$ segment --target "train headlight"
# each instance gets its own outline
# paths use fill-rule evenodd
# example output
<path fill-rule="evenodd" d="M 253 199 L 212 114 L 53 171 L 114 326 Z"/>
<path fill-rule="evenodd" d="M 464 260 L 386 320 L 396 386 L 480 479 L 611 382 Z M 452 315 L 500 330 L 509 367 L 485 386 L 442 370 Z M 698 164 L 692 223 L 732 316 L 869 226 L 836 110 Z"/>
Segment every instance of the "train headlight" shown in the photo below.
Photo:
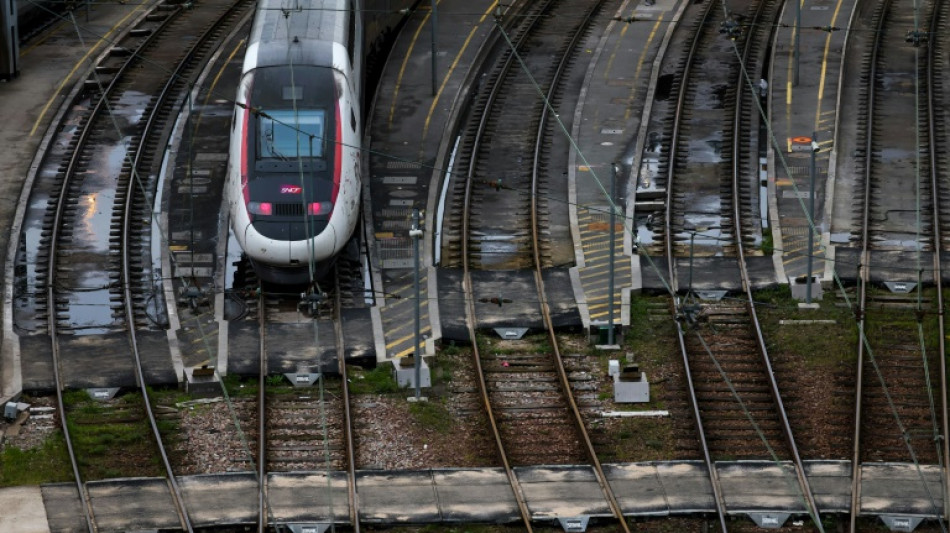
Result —
<path fill-rule="evenodd" d="M 248 211 L 250 214 L 257 215 L 269 216 L 273 214 L 273 204 L 268 202 L 248 202 Z"/>
<path fill-rule="evenodd" d="M 331 214 L 333 207 L 333 202 L 314 202 L 309 204 L 309 215 L 320 215 Z"/>

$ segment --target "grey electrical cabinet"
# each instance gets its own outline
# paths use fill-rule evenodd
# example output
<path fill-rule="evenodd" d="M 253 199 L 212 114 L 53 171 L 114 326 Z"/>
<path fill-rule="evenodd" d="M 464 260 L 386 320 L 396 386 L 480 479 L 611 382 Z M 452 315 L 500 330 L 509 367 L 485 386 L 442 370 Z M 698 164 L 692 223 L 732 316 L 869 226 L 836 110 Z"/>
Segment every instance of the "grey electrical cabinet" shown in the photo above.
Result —
<path fill-rule="evenodd" d="M 11 80 L 19 75 L 19 46 L 18 23 L 16 0 L 0 0 L 0 36 L 0 80 Z"/>

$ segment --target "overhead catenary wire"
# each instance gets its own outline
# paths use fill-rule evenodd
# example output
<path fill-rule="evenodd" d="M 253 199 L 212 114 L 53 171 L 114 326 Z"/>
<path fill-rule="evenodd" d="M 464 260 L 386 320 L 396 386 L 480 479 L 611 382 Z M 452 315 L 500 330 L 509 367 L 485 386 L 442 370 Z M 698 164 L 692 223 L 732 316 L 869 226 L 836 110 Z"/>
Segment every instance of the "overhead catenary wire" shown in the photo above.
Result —
<path fill-rule="evenodd" d="M 838 280 L 836 275 L 836 280 L 839 284 L 839 288 L 841 284 L 840 278 Z M 646 255 L 649 261 L 650 258 L 646 253 L 645 251 L 641 253 L 645 255 Z M 809 224 L 813 224 L 813 223 L 809 218 Z M 923 269 L 918 268 L 917 271 L 921 271 Z M 807 210 L 804 211 L 807 213 Z M 842 290 L 843 292 L 843 288 L 842 286 Z M 844 297 L 847 298 L 847 296 Z M 774 140 L 774 135 L 773 138 Z"/>
<path fill-rule="evenodd" d="M 863 327 L 859 327 L 859 341 L 864 344 L 871 364 L 883 388 L 887 402 L 902 434 L 906 434 L 906 430 L 903 425 L 896 405 L 891 396 L 883 375 L 874 357 L 870 342 Z M 779 144 L 767 115 L 758 100 L 754 99 L 760 115 L 766 127 L 767 133 L 773 145 L 777 148 L 776 153 L 787 175 L 791 175 L 787 161 L 784 156 L 784 152 Z M 794 180 L 790 180 L 792 188 L 795 192 L 801 209 L 809 226 L 813 231 L 817 231 L 814 221 L 804 203 L 805 195 L 801 194 Z M 858 323 L 863 324 L 863 318 L 859 319 L 855 306 L 851 304 L 843 283 L 836 270 L 832 268 L 832 275 L 843 297 L 852 311 L 852 316 Z M 930 496 L 932 506 L 936 509 L 936 502 L 925 481 L 914 450 L 909 440 L 905 441 L 920 478 L 924 483 L 925 489 Z M 740 61 L 742 72 L 750 91 L 755 92 L 754 84 L 745 67 Z M 921 246 L 917 246 L 917 267 L 913 270 L 919 274 L 922 270 L 919 259 Z M 918 225 L 920 208 L 919 203 L 919 185 L 920 181 L 918 176 L 916 189 L 917 201 Z M 941 530 L 946 532 L 941 512 L 934 511 L 939 518 Z M 915 81 L 919 76 L 919 67 L 915 71 Z M 917 287 L 919 296 L 922 285 L 918 282 Z M 919 156 L 919 139 L 918 141 L 918 158 Z M 922 327 L 919 322 L 917 327 Z M 923 341 L 921 329 L 921 341 Z M 919 125 L 917 131 L 919 136 Z M 935 421 L 937 417 L 932 417 Z M 917 115 L 919 120 L 919 111 Z"/>

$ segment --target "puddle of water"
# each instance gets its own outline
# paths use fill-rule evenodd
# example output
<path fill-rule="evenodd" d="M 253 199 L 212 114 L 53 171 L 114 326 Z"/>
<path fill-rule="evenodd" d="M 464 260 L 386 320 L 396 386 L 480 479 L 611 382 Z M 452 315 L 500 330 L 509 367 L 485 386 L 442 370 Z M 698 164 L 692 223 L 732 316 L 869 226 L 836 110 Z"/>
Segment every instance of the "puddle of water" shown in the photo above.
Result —
<path fill-rule="evenodd" d="M 518 268 L 524 260 L 529 259 L 527 251 L 523 247 L 523 238 L 510 235 L 485 235 L 475 239 L 480 242 L 479 259 L 484 267 L 497 269 Z"/>
<path fill-rule="evenodd" d="M 71 327 L 76 334 L 99 334 L 107 332 L 116 325 L 112 312 L 111 292 L 109 288 L 110 281 L 107 273 L 86 271 L 72 291 L 69 298 L 69 318 Z"/>

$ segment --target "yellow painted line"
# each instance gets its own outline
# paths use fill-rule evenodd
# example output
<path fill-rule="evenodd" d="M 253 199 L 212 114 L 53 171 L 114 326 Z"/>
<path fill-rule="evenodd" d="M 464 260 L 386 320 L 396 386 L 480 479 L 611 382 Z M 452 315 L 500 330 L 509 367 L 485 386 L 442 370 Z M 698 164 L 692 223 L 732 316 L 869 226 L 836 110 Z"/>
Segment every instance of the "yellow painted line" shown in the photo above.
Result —
<path fill-rule="evenodd" d="M 189 246 L 185 245 L 168 245 L 169 250 L 174 252 L 177 251 L 187 251 Z"/>
<path fill-rule="evenodd" d="M 414 350 L 413 346 L 408 348 L 400 351 L 394 354 L 393 359 L 403 358 L 413 354 Z M 424 343 L 419 346 L 421 352 L 424 348 Z"/>
<path fill-rule="evenodd" d="M 790 186 L 793 184 L 793 180 L 792 180 L 788 178 L 776 178 L 775 181 L 775 185 L 778 186 Z"/>
<path fill-rule="evenodd" d="M 380 240 L 383 239 L 390 239 L 394 237 L 394 232 L 389 231 L 391 232 L 378 232 L 374 234 L 376 239 Z"/>
<path fill-rule="evenodd" d="M 609 75 L 612 68 L 612 65 L 617 55 L 617 51 L 622 43 L 625 34 L 630 26 L 630 24 L 623 24 L 623 27 L 610 55 L 604 72 L 604 79 L 610 80 Z"/>
<path fill-rule="evenodd" d="M 414 299 L 414 295 L 402 293 L 395 293 L 401 296 L 395 303 L 385 308 L 390 310 L 383 316 L 384 323 L 390 324 L 402 322 L 404 316 L 411 314 L 415 310 Z M 421 295 L 423 310 L 427 302 L 427 294 Z M 420 286 L 427 282 L 420 280 Z M 387 293 L 391 295 L 392 293 Z"/>
<path fill-rule="evenodd" d="M 786 137 L 789 139 L 786 152 L 791 152 L 791 123 L 793 92 L 793 75 L 795 42 L 795 38 L 798 30 L 797 26 L 794 26 L 790 41 L 790 46 L 788 54 L 787 69 L 786 96 Z M 804 0 L 795 0 L 802 2 Z"/>
<path fill-rule="evenodd" d="M 819 85 L 816 110 L 815 129 L 817 129 L 820 122 L 821 110 L 825 84 L 828 58 L 830 51 L 830 45 L 832 36 L 832 32 L 828 32 L 826 39 L 822 63 L 821 73 L 819 81 Z M 834 26 L 842 6 L 843 0 L 838 0 L 832 19 L 829 25 Z"/>
<path fill-rule="evenodd" d="M 641 71 L 651 44 L 660 26 L 663 19 L 663 14 L 660 14 L 656 22 L 649 35 L 638 61 L 634 76 L 634 81 L 639 80 Z M 625 120 L 629 120 L 632 110 L 634 100 L 635 101 L 637 89 L 639 84 L 634 83 L 634 85 L 630 93 L 627 107 L 625 111 Z"/>
<path fill-rule="evenodd" d="M 229 55 L 226 62 L 223 63 L 213 79 L 211 84 L 208 89 L 208 92 L 203 102 L 203 110 L 207 105 L 209 100 L 214 94 L 216 86 L 227 67 L 245 43 L 245 39 L 241 39 Z M 203 115 L 203 111 L 200 111 L 196 120 L 194 130 L 197 132 L 200 126 Z"/>
<path fill-rule="evenodd" d="M 467 49 L 475 33 L 488 16 L 493 12 L 498 3 L 497 0 L 492 3 L 479 20 L 473 27 L 444 77 L 442 82 L 434 98 L 425 121 L 423 133 L 420 144 L 424 146 L 425 139 L 431 122 L 432 116 L 439 100 L 451 76 L 458 64 L 461 57 Z"/>
<path fill-rule="evenodd" d="M 147 4 L 141 4 L 133 10 L 119 21 L 86 52 L 74 66 L 57 88 L 40 113 L 30 133 L 30 137 L 34 135 L 44 117 L 54 102 L 58 99 L 58 95 L 83 63 L 88 59 L 90 55 L 106 42 L 110 35 L 116 32 L 120 26 L 134 14 L 144 8 Z"/>
<path fill-rule="evenodd" d="M 431 11 L 425 15 L 425 16 L 414 34 L 400 68 L 392 95 L 392 102 L 388 120 L 388 126 L 391 130 L 398 95 L 407 65 L 421 32 L 431 15 Z"/>
<path fill-rule="evenodd" d="M 241 39 L 229 55 L 226 62 L 221 67 L 214 78 L 208 90 L 208 93 L 204 101 L 205 106 L 213 93 L 216 86 L 228 65 L 234 58 L 238 52 L 245 44 L 245 40 Z"/>
<path fill-rule="evenodd" d="M 610 228 L 609 222 L 592 222 L 587 225 L 587 230 L 591 232 L 608 232 Z M 623 232 L 624 228 L 622 224 L 615 224 L 614 228 L 616 232 Z"/>
<path fill-rule="evenodd" d="M 415 331 L 411 333 L 403 336 L 393 341 L 386 344 L 387 350 L 398 345 L 401 345 L 407 342 L 411 344 L 413 339 L 415 335 Z M 424 327 L 421 329 L 421 333 L 425 333 L 431 330 L 431 328 Z M 419 345 L 424 345 L 424 342 Z"/>

